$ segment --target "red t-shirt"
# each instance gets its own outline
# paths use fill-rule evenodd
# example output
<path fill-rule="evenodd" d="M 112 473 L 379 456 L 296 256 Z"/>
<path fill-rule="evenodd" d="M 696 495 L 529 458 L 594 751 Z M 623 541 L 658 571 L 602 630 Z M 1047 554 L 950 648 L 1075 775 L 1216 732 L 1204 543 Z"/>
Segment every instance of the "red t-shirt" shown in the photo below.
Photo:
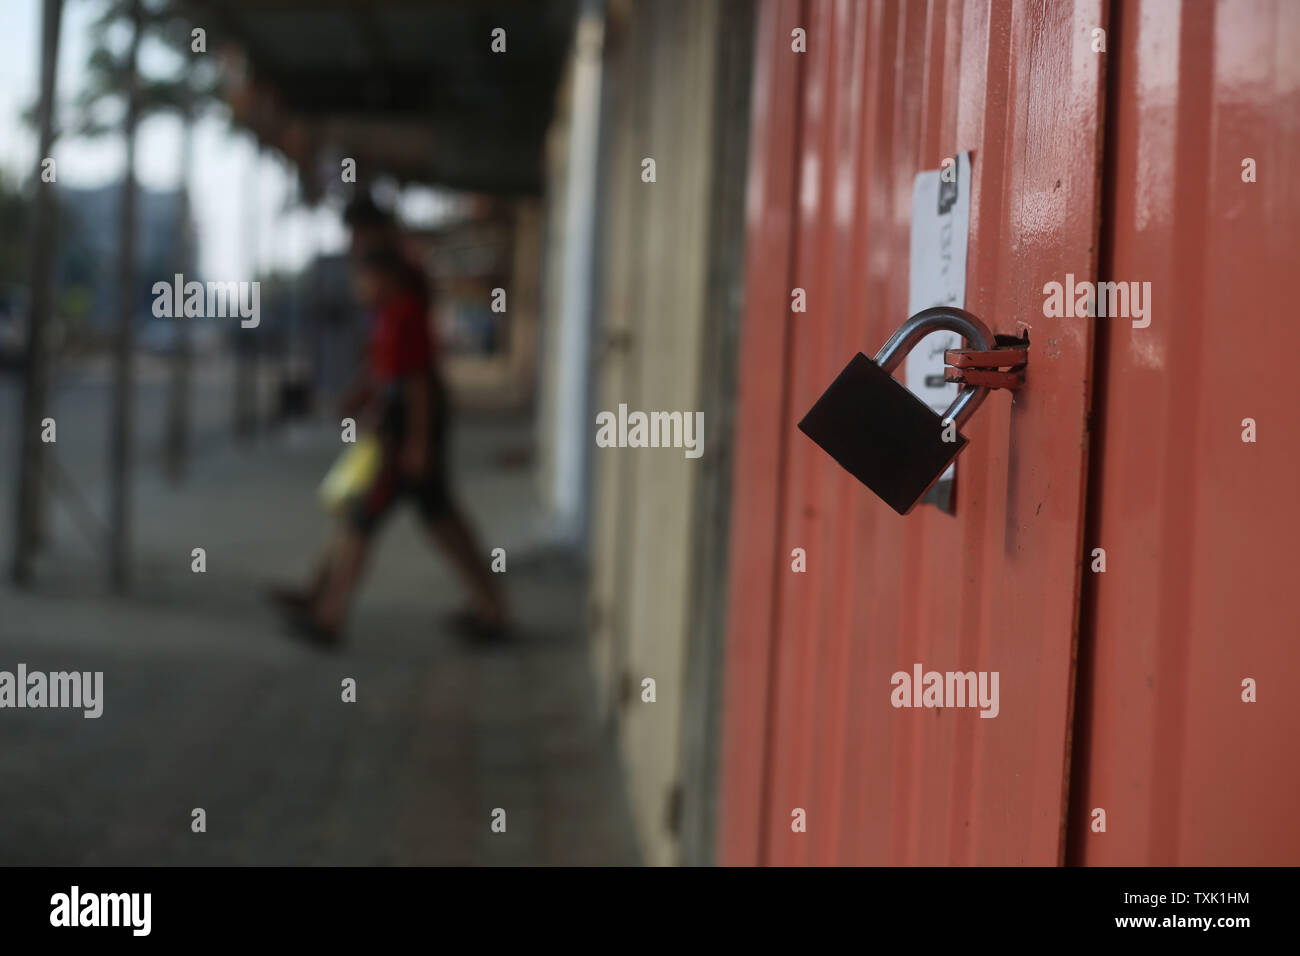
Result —
<path fill-rule="evenodd" d="M 368 356 L 371 375 L 379 384 L 419 375 L 431 369 L 434 361 L 434 344 L 429 331 L 424 299 L 415 292 L 402 292 L 376 310 L 372 320 Z"/>

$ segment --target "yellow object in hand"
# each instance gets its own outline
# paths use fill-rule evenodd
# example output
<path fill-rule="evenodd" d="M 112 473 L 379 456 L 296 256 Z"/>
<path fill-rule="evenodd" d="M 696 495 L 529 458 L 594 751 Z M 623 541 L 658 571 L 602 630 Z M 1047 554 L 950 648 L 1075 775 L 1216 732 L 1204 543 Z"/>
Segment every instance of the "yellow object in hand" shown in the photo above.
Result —
<path fill-rule="evenodd" d="M 340 455 L 324 478 L 319 489 L 319 498 L 326 511 L 336 513 L 342 511 L 350 501 L 365 491 L 378 472 L 381 462 L 381 444 L 373 434 L 362 437 Z"/>

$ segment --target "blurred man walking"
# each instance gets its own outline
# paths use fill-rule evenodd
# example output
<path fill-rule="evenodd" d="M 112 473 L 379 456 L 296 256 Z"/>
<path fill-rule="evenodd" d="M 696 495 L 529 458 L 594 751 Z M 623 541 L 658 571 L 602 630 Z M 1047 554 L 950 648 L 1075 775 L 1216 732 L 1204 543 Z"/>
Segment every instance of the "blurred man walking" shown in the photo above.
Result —
<path fill-rule="evenodd" d="M 455 567 L 470 594 L 470 605 L 452 621 L 458 631 L 476 638 L 500 637 L 506 630 L 505 601 L 470 524 L 457 505 L 450 486 L 449 447 L 450 411 L 434 338 L 427 323 L 431 298 L 424 271 L 403 256 L 395 220 L 366 197 L 351 204 L 344 215 L 351 229 L 354 278 L 368 317 L 366 364 L 343 398 L 341 412 L 378 436 L 381 462 L 364 488 L 352 498 L 336 538 L 319 563 L 311 585 L 303 590 L 276 588 L 272 595 L 286 611 L 296 632 L 319 646 L 337 645 L 376 530 L 397 502 L 409 498 L 417 507 L 429 534 Z"/>

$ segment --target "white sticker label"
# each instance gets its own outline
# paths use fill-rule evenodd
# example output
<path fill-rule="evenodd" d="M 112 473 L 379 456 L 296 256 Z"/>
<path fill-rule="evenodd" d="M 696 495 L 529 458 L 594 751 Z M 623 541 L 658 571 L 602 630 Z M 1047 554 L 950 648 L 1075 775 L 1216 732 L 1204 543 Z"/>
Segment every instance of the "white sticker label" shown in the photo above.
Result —
<path fill-rule="evenodd" d="M 967 249 L 969 235 L 971 166 L 969 152 L 962 152 L 943 169 L 918 173 L 914 182 L 911 223 L 908 316 L 935 306 L 965 307 Z M 943 381 L 945 349 L 962 348 L 961 335 L 941 330 L 922 339 L 906 358 L 904 380 L 907 387 L 937 413 L 942 414 L 957 396 L 959 385 Z M 940 481 L 951 481 L 955 473 L 955 463 L 946 470 Z"/>

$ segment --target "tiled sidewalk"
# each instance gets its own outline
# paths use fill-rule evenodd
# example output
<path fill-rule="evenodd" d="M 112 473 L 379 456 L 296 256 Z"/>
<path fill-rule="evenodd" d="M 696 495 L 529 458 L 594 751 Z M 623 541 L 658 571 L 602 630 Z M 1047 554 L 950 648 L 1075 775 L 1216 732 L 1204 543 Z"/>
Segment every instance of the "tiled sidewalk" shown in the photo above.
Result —
<path fill-rule="evenodd" d="M 507 585 L 522 628 L 513 646 L 475 651 L 439 630 L 439 620 L 461 600 L 449 570 L 403 512 L 385 529 L 353 621 L 349 644 L 339 655 L 323 656 L 287 641 L 261 593 L 267 581 L 298 577 L 328 530 L 312 495 L 338 446 L 335 433 L 317 430 L 294 441 L 263 439 L 247 448 L 207 447 L 184 488 L 171 488 L 142 470 L 137 496 L 136 587 L 130 600 L 109 597 L 87 543 L 63 527 L 31 593 L 0 589 L 0 668 L 104 671 L 104 715 L 96 721 L 65 710 L 0 710 L 0 864 L 613 864 L 638 862 L 612 738 L 595 720 L 582 619 L 584 583 L 570 560 L 529 549 L 535 522 L 529 471 L 498 468 L 497 453 L 527 441 L 524 423 L 485 422 L 463 426 L 455 441 L 464 500 L 481 523 L 485 546 L 507 548 Z M 190 551 L 206 548 L 207 573 L 190 572 Z M 357 680 L 357 703 L 341 702 L 341 680 Z M 207 833 L 191 833 L 191 810 L 206 810 Z M 506 810 L 506 833 L 491 832 L 493 809 Z"/>

